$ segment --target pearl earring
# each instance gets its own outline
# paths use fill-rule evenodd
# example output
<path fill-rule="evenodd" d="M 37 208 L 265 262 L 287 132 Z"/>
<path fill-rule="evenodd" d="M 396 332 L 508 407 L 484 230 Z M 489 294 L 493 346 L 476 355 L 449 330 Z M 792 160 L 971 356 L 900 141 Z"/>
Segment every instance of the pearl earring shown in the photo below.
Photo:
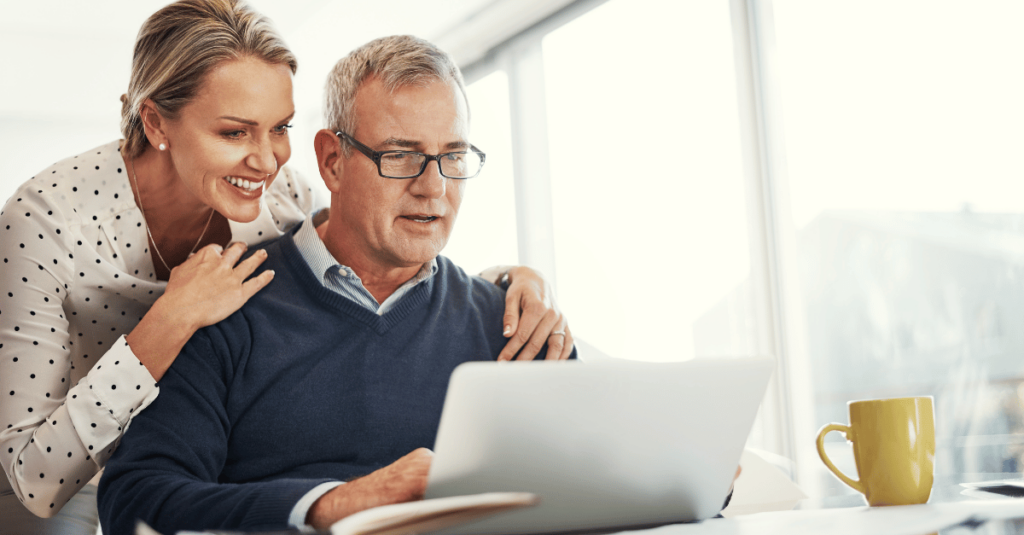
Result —
<path fill-rule="evenodd" d="M 160 151 L 162 151 L 166 150 L 166 145 L 162 143 L 158 145 L 158 147 Z"/>

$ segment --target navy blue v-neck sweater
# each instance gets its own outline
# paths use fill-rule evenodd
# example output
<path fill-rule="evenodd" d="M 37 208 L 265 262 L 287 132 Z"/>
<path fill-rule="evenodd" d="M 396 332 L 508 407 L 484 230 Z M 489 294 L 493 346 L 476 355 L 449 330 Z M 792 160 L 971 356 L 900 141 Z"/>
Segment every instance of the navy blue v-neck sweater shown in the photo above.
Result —
<path fill-rule="evenodd" d="M 382 317 L 323 287 L 308 267 L 288 234 L 263 246 L 270 254 L 261 269 L 275 269 L 275 280 L 225 321 L 197 332 L 160 382 L 161 394 L 134 422 L 107 466 L 98 494 L 104 533 L 112 535 L 131 533 L 138 518 L 165 534 L 184 529 L 285 529 L 291 509 L 304 494 L 323 481 L 348 479 L 367 474 L 422 446 L 432 449 L 450 374 L 460 362 L 495 359 L 507 341 L 501 334 L 505 292 L 491 283 L 468 275 L 444 257 L 439 257 L 437 274 L 416 287 Z"/>

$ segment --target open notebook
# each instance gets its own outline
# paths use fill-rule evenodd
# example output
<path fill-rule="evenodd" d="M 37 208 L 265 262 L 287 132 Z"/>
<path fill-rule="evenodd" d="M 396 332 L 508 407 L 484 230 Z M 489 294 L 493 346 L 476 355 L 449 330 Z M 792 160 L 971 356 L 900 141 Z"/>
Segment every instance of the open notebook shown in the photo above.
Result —
<path fill-rule="evenodd" d="M 487 493 L 476 495 L 418 501 L 377 507 L 354 514 L 335 523 L 330 530 L 330 535 L 409 535 L 425 533 L 513 510 L 535 505 L 538 501 L 537 496 L 527 493 Z M 141 522 L 137 525 L 135 535 L 162 535 Z M 209 535 L 213 533 L 222 534 L 226 532 L 182 532 L 177 535 Z M 275 532 L 290 535 L 298 532 Z M 271 532 L 262 535 L 275 535 Z"/>

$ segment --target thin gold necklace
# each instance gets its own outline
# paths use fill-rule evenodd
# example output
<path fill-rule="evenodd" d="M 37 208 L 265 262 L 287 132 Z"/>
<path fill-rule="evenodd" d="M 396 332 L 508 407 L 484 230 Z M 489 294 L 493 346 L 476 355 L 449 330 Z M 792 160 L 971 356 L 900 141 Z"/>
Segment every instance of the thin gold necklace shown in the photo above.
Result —
<path fill-rule="evenodd" d="M 146 224 L 146 231 L 152 243 L 155 252 L 169 273 L 171 269 L 159 251 L 156 241 L 151 232 L 141 201 L 141 190 L 138 185 L 134 165 L 134 158 L 130 159 L 132 175 L 132 180 L 138 193 L 138 204 L 141 213 Z M 201 242 L 212 220 L 214 211 L 211 207 L 209 217 L 199 239 L 193 247 L 186 258 L 194 253 L 196 249 Z"/>

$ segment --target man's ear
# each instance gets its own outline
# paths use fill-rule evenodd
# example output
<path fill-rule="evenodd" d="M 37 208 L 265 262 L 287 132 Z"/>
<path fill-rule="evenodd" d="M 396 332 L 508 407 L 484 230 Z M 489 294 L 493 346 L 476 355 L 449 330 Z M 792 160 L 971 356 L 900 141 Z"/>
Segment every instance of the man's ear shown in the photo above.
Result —
<path fill-rule="evenodd" d="M 147 99 L 141 104 L 140 115 L 146 137 L 149 143 L 154 149 L 158 149 L 162 143 L 165 147 L 169 145 L 165 129 L 167 120 L 159 113 L 154 102 L 150 99 Z"/>
<path fill-rule="evenodd" d="M 327 188 L 333 193 L 339 193 L 343 170 L 343 163 L 344 155 L 340 138 L 332 130 L 322 129 L 315 134 L 314 145 L 320 174 Z"/>

